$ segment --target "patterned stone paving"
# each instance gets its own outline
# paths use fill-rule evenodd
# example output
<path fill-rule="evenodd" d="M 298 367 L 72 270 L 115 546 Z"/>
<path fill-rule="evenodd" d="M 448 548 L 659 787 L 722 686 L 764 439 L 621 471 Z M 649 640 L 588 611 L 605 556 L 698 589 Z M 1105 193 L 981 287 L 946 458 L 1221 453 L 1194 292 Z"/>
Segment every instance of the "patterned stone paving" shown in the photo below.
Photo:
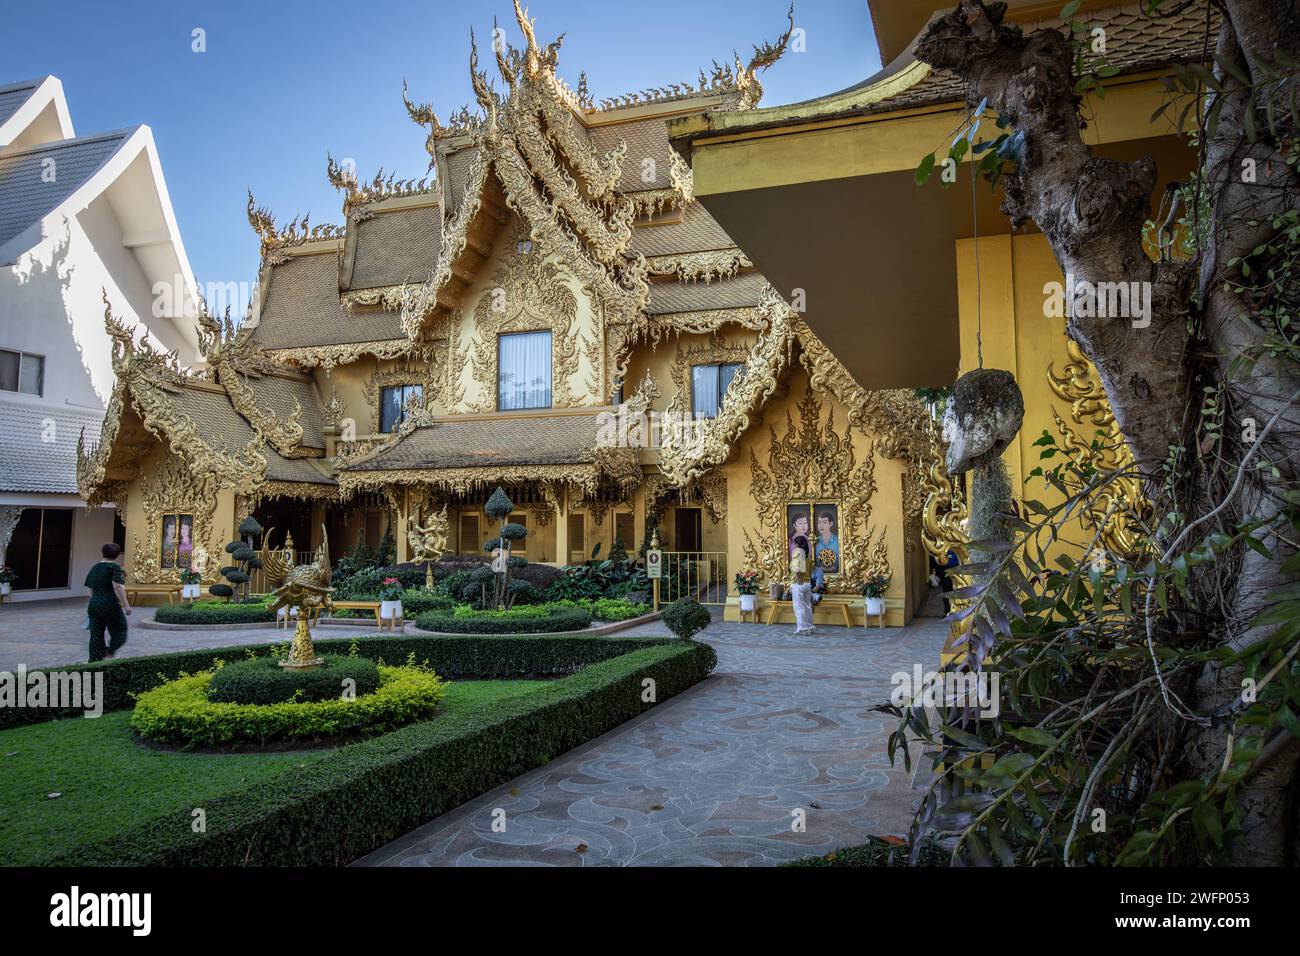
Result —
<path fill-rule="evenodd" d="M 893 721 L 868 709 L 888 697 L 892 673 L 935 665 L 947 627 L 930 617 L 903 629 L 876 630 L 824 628 L 811 637 L 795 638 L 792 625 L 714 624 L 701 636 L 720 653 L 715 676 L 623 726 L 431 822 L 357 862 L 364 866 L 659 865 L 764 866 L 863 842 L 868 835 L 905 832 L 919 794 L 902 768 L 890 768 L 884 746 Z M 493 832 L 494 810 L 504 811 L 504 832 Z M 794 828 L 796 810 L 807 815 L 803 832 Z"/>
<path fill-rule="evenodd" d="M 31 668 L 84 663 L 88 660 L 87 632 L 81 629 L 86 610 L 86 598 L 51 600 L 0 605 L 0 671 L 13 671 L 21 664 Z M 288 641 L 291 632 L 269 626 L 265 628 L 198 631 L 151 630 L 138 626 L 143 621 L 152 620 L 155 608 L 138 607 L 128 620 L 130 627 L 127 644 L 119 651 L 119 657 L 137 657 L 210 647 L 226 647 Z M 321 636 L 352 637 L 351 629 L 331 626 L 320 630 Z M 358 633 L 375 632 L 374 628 L 358 628 Z"/>

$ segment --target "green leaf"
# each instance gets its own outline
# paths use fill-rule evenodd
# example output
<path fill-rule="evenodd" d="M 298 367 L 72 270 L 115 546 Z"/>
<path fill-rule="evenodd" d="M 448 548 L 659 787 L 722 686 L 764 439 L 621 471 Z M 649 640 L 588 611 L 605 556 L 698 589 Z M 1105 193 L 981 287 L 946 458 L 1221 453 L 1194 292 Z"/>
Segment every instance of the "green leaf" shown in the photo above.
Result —
<path fill-rule="evenodd" d="M 1060 13 L 1060 20 L 1067 21 L 1076 13 L 1081 6 L 1082 0 L 1070 0 L 1062 9 Z"/>
<path fill-rule="evenodd" d="M 1049 732 L 1038 727 L 1029 726 L 1008 729 L 1007 735 L 1031 744 L 1046 747 L 1054 746 L 1058 742 L 1056 737 Z"/>
<path fill-rule="evenodd" d="M 924 185 L 928 180 L 932 174 L 936 159 L 936 155 L 932 152 L 923 158 L 915 171 L 914 178 L 917 185 Z"/>

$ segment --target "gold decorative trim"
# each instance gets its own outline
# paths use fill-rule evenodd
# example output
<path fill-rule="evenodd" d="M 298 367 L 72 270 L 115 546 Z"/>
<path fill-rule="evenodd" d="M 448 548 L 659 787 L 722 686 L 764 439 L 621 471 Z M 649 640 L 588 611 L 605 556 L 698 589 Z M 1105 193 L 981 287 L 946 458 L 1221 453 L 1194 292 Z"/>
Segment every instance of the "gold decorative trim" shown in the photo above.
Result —
<path fill-rule="evenodd" d="M 553 261 L 536 251 L 510 254 L 495 272 L 493 283 L 478 301 L 474 314 L 475 326 L 470 365 L 472 376 L 479 390 L 479 400 L 469 408 L 474 413 L 498 409 L 499 339 L 504 333 L 548 330 L 552 337 L 552 406 L 564 408 L 576 403 L 572 380 L 579 368 L 578 338 L 574 328 L 577 317 L 578 303 L 563 274 Z"/>
<path fill-rule="evenodd" d="M 797 407 L 798 422 L 787 412 L 785 433 L 779 436 L 775 426 L 769 427 L 770 439 L 766 468 L 750 450 L 750 497 L 755 505 L 759 527 L 756 541 L 748 528 L 743 530 L 745 567 L 760 571 L 766 581 L 782 581 L 788 576 L 789 554 L 785 525 L 788 502 L 836 502 L 839 506 L 840 572 L 828 576 L 827 586 L 830 593 L 852 593 L 859 587 L 871 564 L 870 515 L 876 486 L 874 456 L 869 450 L 859 459 L 854 440 L 854 426 L 846 423 L 843 434 L 835 432 L 835 408 L 829 405 L 823 425 L 822 404 L 811 384 Z"/>
<path fill-rule="evenodd" d="M 753 268 L 753 263 L 741 250 L 733 248 L 717 250 L 656 256 L 647 258 L 647 270 L 650 275 L 662 276 L 673 275 L 684 281 L 703 281 L 707 283 L 736 276 L 741 270 Z"/>
<path fill-rule="evenodd" d="M 1116 421 L 1095 370 L 1075 341 L 1067 338 L 1069 360 L 1058 374 L 1054 363 L 1047 370 L 1048 383 L 1054 394 L 1070 403 L 1071 428 L 1053 408 L 1053 418 L 1062 440 L 1061 450 L 1076 462 L 1102 473 L 1127 470 L 1133 466 L 1132 454 Z M 1114 554 L 1129 556 L 1148 550 L 1149 535 L 1143 530 L 1152 510 L 1137 477 L 1127 475 L 1116 479 L 1089 500 L 1087 507 L 1078 514 L 1085 527 L 1094 531 L 1101 527 L 1101 543 Z M 1081 434 L 1084 428 L 1091 428 L 1092 434 Z"/>

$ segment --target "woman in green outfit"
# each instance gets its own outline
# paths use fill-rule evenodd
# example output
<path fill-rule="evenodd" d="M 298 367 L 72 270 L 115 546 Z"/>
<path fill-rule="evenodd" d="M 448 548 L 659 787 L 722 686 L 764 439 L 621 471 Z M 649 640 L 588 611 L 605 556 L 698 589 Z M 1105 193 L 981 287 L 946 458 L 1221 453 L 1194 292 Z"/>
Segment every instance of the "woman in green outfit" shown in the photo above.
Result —
<path fill-rule="evenodd" d="M 114 656 L 116 652 L 127 640 L 128 627 L 126 618 L 131 612 L 125 589 L 125 576 L 121 561 L 122 550 L 116 543 L 107 543 L 102 548 L 103 560 L 93 566 L 86 577 L 85 585 L 92 590 L 88 608 L 89 640 L 89 658 L 91 662 Z M 105 629 L 109 631 L 110 641 L 106 649 L 104 638 Z"/>

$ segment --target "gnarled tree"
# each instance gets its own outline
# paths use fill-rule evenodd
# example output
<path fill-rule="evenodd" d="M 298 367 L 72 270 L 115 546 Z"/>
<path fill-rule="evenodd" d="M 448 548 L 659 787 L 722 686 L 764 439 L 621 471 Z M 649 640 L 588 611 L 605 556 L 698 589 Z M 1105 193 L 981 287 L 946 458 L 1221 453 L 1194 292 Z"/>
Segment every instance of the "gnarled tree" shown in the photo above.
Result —
<path fill-rule="evenodd" d="M 1190 0 L 1205 6 L 1208 40 L 1204 66 L 1179 68 L 1168 83 L 1174 115 L 1189 102 L 1187 134 L 1198 155 L 1193 176 L 1156 197 L 1157 170 L 1150 156 L 1130 163 L 1099 156 L 1083 139 L 1080 50 L 1069 29 L 1041 29 L 1029 35 L 1004 20 L 1005 3 L 964 0 L 930 25 L 915 49 L 919 59 L 965 80 L 970 104 L 998 115 L 1007 146 L 979 161 L 1003 188 L 1002 209 L 1016 227 L 1031 222 L 1043 232 L 1062 270 L 1081 284 L 1134 283 L 1151 292 L 1149 322 L 1072 310 L 1067 329 L 1095 366 L 1159 520 L 1152 528 L 1144 594 L 1107 639 L 1151 648 L 1148 669 L 1114 680 L 1121 667 L 1097 676 L 1097 685 L 1126 708 L 1149 693 L 1152 705 L 1134 706 L 1106 744 L 1092 744 L 1093 773 L 1076 795 L 1083 802 L 1096 798 L 1100 780 L 1146 746 L 1145 781 L 1133 785 L 1129 806 L 1139 806 L 1183 780 L 1202 780 L 1222 816 L 1214 821 L 1199 806 L 1164 815 L 1141 844 L 1154 845 L 1194 822 L 1201 836 L 1230 831 L 1226 853 L 1235 863 L 1294 864 L 1300 856 L 1299 780 L 1300 732 L 1294 686 L 1300 638 L 1300 561 L 1295 558 L 1300 496 L 1300 337 L 1296 324 L 1300 289 L 1300 7 L 1292 0 Z M 1190 5 L 1177 0 L 1145 0 L 1145 13 L 1157 18 Z M 1254 691 L 1281 682 L 1289 688 L 1261 711 Z M 990 820 L 982 798 L 963 809 L 963 823 Z M 1040 736 L 1040 765 L 1065 739 Z M 1089 661 L 1114 646 L 1101 642 Z M 1167 604 L 1165 580 L 1177 580 Z M 1161 738 L 1144 746 L 1143 734 Z"/>

